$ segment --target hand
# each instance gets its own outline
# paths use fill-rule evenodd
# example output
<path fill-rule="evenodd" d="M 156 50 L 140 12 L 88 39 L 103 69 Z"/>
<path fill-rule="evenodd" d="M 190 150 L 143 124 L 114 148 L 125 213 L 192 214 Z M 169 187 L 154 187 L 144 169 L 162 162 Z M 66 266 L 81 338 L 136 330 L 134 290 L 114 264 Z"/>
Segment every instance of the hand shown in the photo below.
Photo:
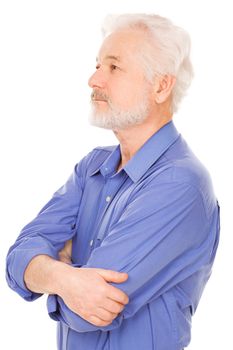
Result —
<path fill-rule="evenodd" d="M 72 264 L 72 257 L 71 259 L 72 253 L 72 239 L 68 240 L 62 250 L 58 253 L 59 259 L 61 261 L 68 264 Z"/>
<path fill-rule="evenodd" d="M 62 288 L 58 293 L 69 308 L 71 310 L 87 321 L 96 326 L 106 326 L 112 323 L 112 322 L 124 308 L 130 299 L 128 297 L 124 292 L 106 282 L 124 283 L 129 276 L 125 273 L 120 273 L 115 271 L 96 268 L 76 268 L 66 265 L 66 269 L 70 271 L 65 272 L 62 277 Z"/>

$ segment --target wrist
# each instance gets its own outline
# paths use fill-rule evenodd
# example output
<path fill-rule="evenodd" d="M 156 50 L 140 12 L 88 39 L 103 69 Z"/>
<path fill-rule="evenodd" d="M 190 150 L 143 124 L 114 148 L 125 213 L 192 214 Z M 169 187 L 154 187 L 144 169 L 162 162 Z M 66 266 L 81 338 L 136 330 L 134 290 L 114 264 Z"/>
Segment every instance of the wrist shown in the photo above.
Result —
<path fill-rule="evenodd" d="M 70 275 L 70 273 L 73 268 L 72 266 L 66 263 L 59 261 L 54 261 L 53 272 L 52 277 L 52 281 L 54 293 L 52 294 L 56 294 L 60 296 L 61 297 L 63 296 L 66 290 L 66 286 L 68 285 L 67 279 Z"/>
<path fill-rule="evenodd" d="M 63 278 L 67 273 L 68 265 L 53 258 L 47 255 L 38 255 L 33 258 L 28 265 L 24 273 L 24 281 L 26 286 L 30 291 L 43 294 L 43 293 L 50 294 L 55 294 L 59 293 L 59 292 Z"/>

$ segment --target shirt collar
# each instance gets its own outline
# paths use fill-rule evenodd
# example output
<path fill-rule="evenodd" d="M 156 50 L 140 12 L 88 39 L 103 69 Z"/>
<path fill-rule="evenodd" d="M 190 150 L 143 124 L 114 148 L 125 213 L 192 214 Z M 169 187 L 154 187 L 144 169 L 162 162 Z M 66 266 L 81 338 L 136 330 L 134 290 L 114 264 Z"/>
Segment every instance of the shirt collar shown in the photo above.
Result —
<path fill-rule="evenodd" d="M 137 182 L 146 172 L 159 158 L 175 141 L 180 135 L 175 127 L 173 122 L 171 121 L 166 124 L 151 136 L 142 146 L 136 153 L 127 163 L 122 169 L 126 172 L 133 182 Z M 120 152 L 120 146 L 118 145 L 107 158 L 91 175 L 96 174 L 99 170 L 103 176 L 109 176 L 114 173 L 119 163 L 121 155 Z"/>
<path fill-rule="evenodd" d="M 120 147 L 118 144 L 117 146 L 113 147 L 113 149 L 109 156 L 104 160 L 104 162 L 99 165 L 98 166 L 91 174 L 90 176 L 92 176 L 98 173 L 99 171 L 105 178 L 105 176 L 109 176 L 115 173 L 117 167 L 119 163 L 121 158 Z"/>

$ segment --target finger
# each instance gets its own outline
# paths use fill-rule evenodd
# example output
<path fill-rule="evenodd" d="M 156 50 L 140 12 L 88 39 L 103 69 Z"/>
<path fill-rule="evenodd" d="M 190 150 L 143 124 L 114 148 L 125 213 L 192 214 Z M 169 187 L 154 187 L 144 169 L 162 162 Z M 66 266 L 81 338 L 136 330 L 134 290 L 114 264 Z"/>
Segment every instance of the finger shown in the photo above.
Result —
<path fill-rule="evenodd" d="M 71 261 L 72 249 L 72 240 L 68 240 L 65 244 L 63 248 L 62 247 L 62 251 L 61 249 L 58 254 L 60 262 L 61 261 L 69 264 L 73 261 Z"/>
<path fill-rule="evenodd" d="M 87 321 L 96 326 L 100 326 L 101 327 L 109 325 L 112 322 L 106 321 L 105 321 L 94 315 L 92 315 L 87 319 L 86 319 Z"/>
<path fill-rule="evenodd" d="M 108 286 L 108 295 L 107 293 L 108 298 L 125 305 L 128 304 L 129 300 L 129 297 L 124 292 L 117 288 L 113 286 L 109 285 Z"/>
<path fill-rule="evenodd" d="M 60 253 L 58 253 L 59 259 L 60 261 L 66 263 L 67 264 L 71 264 L 72 262 L 70 257 L 64 254 Z"/>
<path fill-rule="evenodd" d="M 108 311 L 105 309 L 101 307 L 102 308 L 98 307 L 100 308 L 97 308 L 95 312 L 95 316 L 99 318 L 104 321 L 111 322 L 112 322 L 112 320 L 116 318 L 118 315 L 117 313 L 113 313 Z"/>
<path fill-rule="evenodd" d="M 110 312 L 118 314 L 123 310 L 125 306 L 123 304 L 116 302 L 111 299 L 107 298 L 104 303 L 103 308 Z"/>
<path fill-rule="evenodd" d="M 67 254 L 71 256 L 72 252 L 72 239 L 71 239 L 67 241 L 64 247 L 65 250 Z"/>
<path fill-rule="evenodd" d="M 121 283 L 127 280 L 128 279 L 128 275 L 127 273 L 114 271 L 113 270 L 101 269 L 97 268 L 99 269 L 96 269 L 99 274 L 106 280 L 104 281 L 110 282 Z"/>

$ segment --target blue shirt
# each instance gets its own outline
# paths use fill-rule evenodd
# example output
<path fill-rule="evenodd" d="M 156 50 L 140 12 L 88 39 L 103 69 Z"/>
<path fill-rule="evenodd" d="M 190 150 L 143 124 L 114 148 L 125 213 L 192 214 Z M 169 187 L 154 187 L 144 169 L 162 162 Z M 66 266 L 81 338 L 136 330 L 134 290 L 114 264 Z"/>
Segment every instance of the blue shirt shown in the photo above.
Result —
<path fill-rule="evenodd" d="M 67 240 L 73 238 L 72 253 L 73 266 L 102 268 L 125 272 L 129 275 L 128 281 L 120 284 L 111 283 L 129 296 L 129 302 L 124 309 L 110 325 L 103 327 L 94 326 L 68 309 L 60 297 L 53 295 L 49 295 L 47 304 L 50 317 L 58 321 L 58 350 L 179 350 L 187 346 L 190 341 L 191 318 L 196 309 L 205 285 L 210 275 L 219 239 L 219 208 L 208 173 L 192 152 L 171 121 L 153 135 L 147 141 L 117 174 L 116 170 L 120 160 L 120 146 L 96 148 L 80 161 L 67 183 L 58 190 L 33 221 L 24 228 L 15 243 L 10 249 L 7 258 L 7 279 L 9 286 L 27 300 L 33 300 L 41 295 L 29 291 L 24 284 L 23 276 L 25 269 L 32 258 L 39 254 L 46 254 L 57 259 L 59 251 Z"/>

